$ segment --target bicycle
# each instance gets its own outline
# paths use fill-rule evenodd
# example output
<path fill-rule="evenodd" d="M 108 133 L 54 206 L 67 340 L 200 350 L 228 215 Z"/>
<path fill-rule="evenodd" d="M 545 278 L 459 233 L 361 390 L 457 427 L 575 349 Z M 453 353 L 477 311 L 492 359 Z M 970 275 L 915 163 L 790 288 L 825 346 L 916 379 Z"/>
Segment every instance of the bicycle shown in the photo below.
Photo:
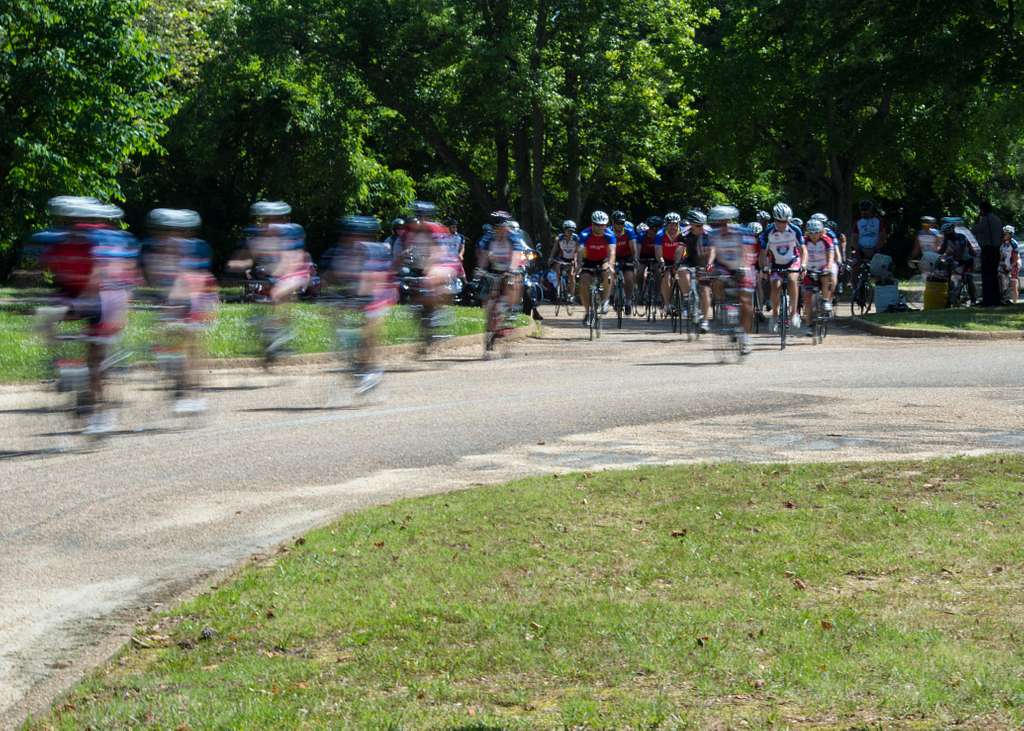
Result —
<path fill-rule="evenodd" d="M 568 316 L 572 316 L 573 296 L 569 284 L 572 273 L 566 270 L 570 265 L 562 264 L 556 282 L 555 307 L 555 315 L 558 316 L 563 307 Z"/>
<path fill-rule="evenodd" d="M 743 350 L 743 340 L 745 333 L 740 323 L 740 315 L 739 290 L 735 285 L 732 277 L 726 276 L 717 277 L 725 285 L 723 289 L 723 296 L 715 313 L 713 347 L 718 362 L 722 364 L 733 364 L 741 362 L 744 357 Z"/>
<path fill-rule="evenodd" d="M 868 262 L 860 262 L 853 274 L 853 282 L 851 296 L 851 316 L 858 317 L 869 312 L 874 301 L 874 285 L 871 280 L 870 271 L 870 266 Z"/>
<path fill-rule="evenodd" d="M 821 272 L 808 272 L 807 276 L 812 281 L 813 292 L 811 310 L 807 315 L 811 318 L 812 342 L 816 345 L 822 343 L 827 335 L 828 329 L 829 314 L 825 307 L 825 300 L 822 293 L 820 280 Z"/>
<path fill-rule="evenodd" d="M 615 281 L 612 286 L 612 300 L 613 306 L 616 312 L 618 329 L 622 329 L 623 314 L 625 305 L 624 282 L 624 276 L 621 270 L 616 271 Z"/>
<path fill-rule="evenodd" d="M 489 281 L 488 291 L 490 296 L 485 307 L 484 359 L 490 358 L 496 351 L 498 342 L 505 338 L 512 325 L 511 321 L 514 316 L 514 309 L 507 301 L 505 295 L 515 275 L 509 271 L 504 273 L 488 273 L 484 275 Z"/>
<path fill-rule="evenodd" d="M 601 316 L 604 292 L 603 289 L 603 272 L 599 271 L 592 274 L 589 289 L 589 305 L 587 311 L 587 316 L 589 331 L 589 339 L 592 341 L 601 337 Z"/>
<path fill-rule="evenodd" d="M 668 315 L 670 319 L 673 333 L 682 333 L 683 325 L 683 299 L 682 294 L 675 271 L 671 271 L 672 277 L 668 304 Z"/>
<path fill-rule="evenodd" d="M 972 272 L 964 271 L 963 263 L 958 264 L 950 260 L 948 265 L 949 277 L 949 281 L 948 300 L 947 304 L 949 308 L 968 307 L 972 305 L 973 301 L 970 295 L 970 287 L 968 284 L 968 278 L 973 276 Z"/>
<path fill-rule="evenodd" d="M 786 348 L 788 333 L 791 324 L 790 319 L 792 311 L 789 292 L 788 281 L 789 273 L 793 270 L 785 269 L 781 269 L 773 272 L 783 274 L 783 276 L 779 290 L 779 305 L 777 322 L 776 322 L 780 338 L 780 351 Z"/>
<path fill-rule="evenodd" d="M 689 279 L 689 287 L 683 302 L 683 311 L 681 316 L 685 323 L 687 342 L 700 338 L 700 302 L 697 277 L 695 268 L 688 267 Z"/>
<path fill-rule="evenodd" d="M 644 311 L 643 316 L 647 322 L 653 322 L 657 319 L 658 301 L 660 294 L 659 282 L 660 278 L 656 263 L 652 262 L 645 264 L 644 276 L 640 283 L 637 305 L 638 312 L 641 305 Z"/>

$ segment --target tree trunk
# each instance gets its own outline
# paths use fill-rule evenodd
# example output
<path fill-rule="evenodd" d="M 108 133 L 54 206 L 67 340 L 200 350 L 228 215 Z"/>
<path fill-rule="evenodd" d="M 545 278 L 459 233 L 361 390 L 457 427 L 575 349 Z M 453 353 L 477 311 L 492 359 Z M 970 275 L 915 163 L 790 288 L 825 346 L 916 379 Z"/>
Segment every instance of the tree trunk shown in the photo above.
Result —
<path fill-rule="evenodd" d="M 524 117 L 517 126 L 514 136 L 514 156 L 516 179 L 519 198 L 519 222 L 523 230 L 532 235 L 534 228 L 533 212 L 531 203 L 532 195 L 531 153 L 530 138 L 527 121 Z"/>
<path fill-rule="evenodd" d="M 544 198 L 544 174 L 545 170 L 544 149 L 546 130 L 546 120 L 540 90 L 542 84 L 541 71 L 542 54 L 548 42 L 548 28 L 549 0 L 539 0 L 535 28 L 535 38 L 530 60 L 530 67 L 533 90 L 531 105 L 532 134 L 531 138 L 532 156 L 532 180 L 530 202 L 532 226 L 530 232 L 536 246 L 546 248 L 551 241 L 551 226 Z"/>
<path fill-rule="evenodd" d="M 577 113 L 577 107 L 579 96 L 579 81 L 578 74 L 575 70 L 567 67 L 565 77 L 565 94 L 570 103 L 567 105 L 565 117 L 566 135 L 566 152 L 567 164 L 565 184 L 567 195 L 567 208 L 566 213 L 569 218 L 578 221 L 582 213 L 583 203 L 582 189 L 580 135 Z"/>
<path fill-rule="evenodd" d="M 830 174 L 832 193 L 832 211 L 841 230 L 849 235 L 852 229 L 854 201 L 854 181 L 856 169 L 856 164 L 848 158 L 834 153 L 830 160 Z"/>
<path fill-rule="evenodd" d="M 496 192 L 495 197 L 499 208 L 507 210 L 509 206 L 509 135 L 507 130 L 503 128 L 495 131 L 496 179 Z"/>

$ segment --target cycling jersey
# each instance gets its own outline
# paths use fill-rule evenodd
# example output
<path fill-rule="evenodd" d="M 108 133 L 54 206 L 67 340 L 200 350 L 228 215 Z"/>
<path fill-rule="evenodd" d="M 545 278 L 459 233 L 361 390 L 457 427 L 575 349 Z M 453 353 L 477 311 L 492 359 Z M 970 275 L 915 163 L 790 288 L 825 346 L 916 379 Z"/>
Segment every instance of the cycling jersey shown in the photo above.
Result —
<path fill-rule="evenodd" d="M 527 248 L 524 241 L 520 235 L 509 233 L 502 237 L 490 235 L 486 240 L 482 239 L 478 248 L 487 251 L 489 268 L 492 272 L 503 273 L 510 271 L 516 252 L 525 252 Z"/>
<path fill-rule="evenodd" d="M 767 251 L 773 266 L 778 267 L 787 267 L 799 262 L 801 254 L 800 249 L 803 243 L 803 235 L 797 227 L 789 223 L 784 230 L 778 230 L 774 221 L 763 231 L 760 237 L 760 243 L 761 249 Z"/>
<path fill-rule="evenodd" d="M 631 244 L 638 241 L 638 237 L 634 227 L 631 223 L 625 222 L 622 233 L 616 233 L 613 227 L 610 232 L 616 239 L 616 259 L 620 262 L 633 259 L 633 248 Z"/>
<path fill-rule="evenodd" d="M 757 240 L 747 227 L 736 224 L 729 224 L 728 226 L 711 228 L 707 236 L 707 244 L 715 253 L 715 263 L 731 272 L 736 272 L 748 269 L 751 251 L 756 249 L 758 245 Z"/>
<path fill-rule="evenodd" d="M 556 240 L 556 244 L 559 255 L 563 260 L 573 260 L 576 256 L 580 241 L 579 237 L 575 234 L 571 234 L 567 237 L 562 233 Z"/>
<path fill-rule="evenodd" d="M 954 262 L 963 263 L 973 263 L 973 257 L 974 255 L 970 241 L 959 229 L 947 234 L 944 238 L 940 248 L 940 254 L 946 255 L 952 258 Z"/>
<path fill-rule="evenodd" d="M 863 249 L 869 250 L 874 249 L 878 246 L 883 228 L 882 220 L 877 217 L 870 218 L 861 218 L 857 220 L 856 225 L 858 233 L 858 246 Z"/>
<path fill-rule="evenodd" d="M 706 226 L 698 226 L 688 225 L 683 232 L 683 242 L 685 247 L 684 260 L 685 265 L 689 267 L 702 268 L 706 266 L 709 248 L 707 241 L 707 237 L 711 229 Z"/>
<path fill-rule="evenodd" d="M 647 260 L 654 259 L 656 255 L 655 245 L 659 231 L 650 228 L 639 242 L 639 250 L 638 255 L 641 260 Z"/>
<path fill-rule="evenodd" d="M 667 264 L 674 265 L 677 250 L 685 246 L 683 239 L 683 231 L 681 226 L 674 237 L 669 235 L 666 228 L 659 230 L 656 237 L 656 245 L 661 247 L 662 251 L 662 257 Z"/>
<path fill-rule="evenodd" d="M 615 245 L 615 240 L 607 229 L 603 235 L 599 236 L 589 228 L 583 232 L 580 238 L 580 245 L 584 251 L 584 262 L 591 265 L 604 262 L 608 260 Z"/>
<path fill-rule="evenodd" d="M 828 254 L 834 247 L 834 243 L 831 238 L 826 235 L 821 235 L 817 241 L 813 241 L 810 237 L 806 237 L 804 242 L 808 255 L 808 259 L 805 265 L 807 269 L 820 272 L 825 271 L 828 264 Z"/>

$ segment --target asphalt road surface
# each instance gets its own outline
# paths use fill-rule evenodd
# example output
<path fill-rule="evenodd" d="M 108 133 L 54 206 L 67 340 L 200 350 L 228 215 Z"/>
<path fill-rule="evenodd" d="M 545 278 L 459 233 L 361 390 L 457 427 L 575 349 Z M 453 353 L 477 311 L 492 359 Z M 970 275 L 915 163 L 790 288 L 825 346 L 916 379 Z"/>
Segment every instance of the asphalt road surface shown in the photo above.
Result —
<path fill-rule="evenodd" d="M 784 353 L 769 336 L 757 337 L 754 354 L 742 365 L 716 365 L 706 341 L 687 343 L 659 327 L 633 322 L 590 343 L 577 321 L 553 320 L 549 311 L 543 338 L 517 342 L 504 360 L 481 362 L 477 347 L 440 352 L 428 364 L 392 362 L 380 395 L 359 408 L 323 408 L 327 382 L 322 368 L 216 371 L 206 377 L 210 416 L 185 431 L 167 415 L 163 395 L 146 381 L 135 385 L 125 430 L 95 449 L 68 453 L 54 449 L 67 443 L 64 424 L 44 409 L 45 394 L 27 386 L 0 388 L 0 727 L 45 708 L 53 696 L 116 648 L 148 611 L 209 584 L 241 561 L 342 513 L 387 500 L 550 472 L 668 462 L 733 459 L 767 461 L 874 459 L 1022 450 L 1019 413 L 1024 405 L 1024 344 L 1008 342 L 919 341 L 875 338 L 838 330 L 820 347 L 798 337 Z"/>

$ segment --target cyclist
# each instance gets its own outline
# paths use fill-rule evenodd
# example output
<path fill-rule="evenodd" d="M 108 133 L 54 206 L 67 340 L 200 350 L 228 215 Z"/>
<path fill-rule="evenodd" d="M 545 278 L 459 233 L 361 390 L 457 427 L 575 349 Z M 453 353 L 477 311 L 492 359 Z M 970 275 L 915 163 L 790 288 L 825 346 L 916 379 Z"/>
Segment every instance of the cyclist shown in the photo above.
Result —
<path fill-rule="evenodd" d="M 562 269 L 568 267 L 567 282 L 570 301 L 575 295 L 576 258 L 580 240 L 576 232 L 577 228 L 575 221 L 568 219 L 562 222 L 562 232 L 557 236 L 549 257 L 548 267 L 555 275 L 555 287 L 562 274 Z"/>
<path fill-rule="evenodd" d="M 138 250 L 134 237 L 119 227 L 123 212 L 116 206 L 103 204 L 92 198 L 59 197 L 51 200 L 47 207 L 56 224 L 55 228 L 34 237 L 34 242 L 43 246 L 42 265 L 52 273 L 58 289 L 60 306 L 42 309 L 39 314 L 50 343 L 55 343 L 57 324 L 63 319 L 85 321 L 89 421 L 83 433 L 95 436 L 109 433 L 116 428 L 116 416 L 113 405 L 106 403 L 104 389 L 104 363 L 111 346 L 118 340 L 126 323 L 131 290 L 138 280 L 137 260 Z"/>
<path fill-rule="evenodd" d="M 656 242 L 658 234 L 664 223 L 662 217 L 653 214 L 641 226 L 646 228 L 641 234 L 638 227 L 638 254 L 637 281 L 642 284 L 646 279 L 648 270 L 653 270 L 657 265 L 657 259 Z"/>
<path fill-rule="evenodd" d="M 402 231 L 405 225 L 405 220 L 399 217 L 392 220 L 391 225 L 391 235 L 385 239 L 385 243 L 388 244 L 391 254 L 393 260 L 398 260 L 401 250 Z"/>
<path fill-rule="evenodd" d="M 632 311 L 632 304 L 635 285 L 635 272 L 637 267 L 638 251 L 637 244 L 638 236 L 633 224 L 628 221 L 625 213 L 618 210 L 613 212 L 611 217 L 613 234 L 616 240 L 616 269 L 623 274 L 625 300 L 624 305 L 625 314 L 630 315 Z"/>
<path fill-rule="evenodd" d="M 701 210 L 693 209 L 686 214 L 687 225 L 683 232 L 684 247 L 682 261 L 686 268 L 680 270 L 678 274 L 680 282 L 681 291 L 688 292 L 691 286 L 689 269 L 694 269 L 698 281 L 700 316 L 699 328 L 702 334 L 709 332 L 708 321 L 711 315 L 711 275 L 706 271 L 709 252 L 707 238 L 710 230 L 707 224 L 707 217 Z M 688 317 L 693 317 L 696 313 L 684 313 Z"/>
<path fill-rule="evenodd" d="M 193 210 L 162 209 L 151 210 L 145 219 L 151 236 L 143 244 L 142 262 L 147 282 L 159 292 L 167 313 L 168 335 L 173 337 L 166 351 L 172 363 L 180 361 L 180 367 L 174 369 L 176 398 L 173 411 L 178 414 L 200 413 L 206 411 L 206 402 L 198 394 L 199 383 L 196 362 L 200 356 L 201 341 L 198 335 L 213 319 L 219 296 L 216 281 L 210 272 L 210 248 L 207 243 L 194 237 L 201 225 L 201 217 Z"/>
<path fill-rule="evenodd" d="M 757 212 L 755 217 L 757 223 L 761 225 L 762 229 L 768 226 L 772 222 L 772 217 L 770 213 L 763 210 Z"/>
<path fill-rule="evenodd" d="M 522 301 L 521 278 L 527 246 L 522 238 L 514 229 L 511 215 L 503 211 L 496 211 L 491 214 L 492 232 L 484 248 L 478 248 L 477 273 L 478 280 L 486 276 L 495 284 L 488 289 L 483 305 L 486 312 L 491 313 L 493 307 L 500 303 L 504 307 L 506 312 L 512 312 L 517 304 Z M 504 333 L 504 326 L 493 334 L 499 338 Z M 488 341 L 488 350 L 493 346 L 493 341 Z"/>
<path fill-rule="evenodd" d="M 915 240 L 910 259 L 918 259 L 928 253 L 937 251 L 941 245 L 942 241 L 942 236 L 935 230 L 936 218 L 926 215 L 921 217 L 920 222 L 920 227 L 915 237 Z"/>
<path fill-rule="evenodd" d="M 244 272 L 246 279 L 265 278 L 270 282 L 270 301 L 275 313 L 264 323 L 266 343 L 265 355 L 269 359 L 279 355 L 294 336 L 290 323 L 290 314 L 286 306 L 308 285 L 310 277 L 310 258 L 305 249 L 305 234 L 302 226 L 290 222 L 291 206 L 283 201 L 256 201 L 250 208 L 251 225 L 245 229 L 245 239 L 243 245 L 233 256 L 228 265 L 228 270 Z"/>
<path fill-rule="evenodd" d="M 950 216 L 943 219 L 941 230 L 943 238 L 939 250 L 940 256 L 945 257 L 949 263 L 951 274 L 959 275 L 966 285 L 971 304 L 975 304 L 977 299 L 973 275 L 975 250 L 973 243 L 968 235 L 969 231 L 963 224 L 963 218 Z"/>
<path fill-rule="evenodd" d="M 614 269 L 616 253 L 616 239 L 607 229 L 609 221 L 608 214 L 598 209 L 591 215 L 591 226 L 582 233 L 578 252 L 579 268 L 581 272 L 580 295 L 585 312 L 583 320 L 584 327 L 589 325 L 590 289 L 591 282 L 594 277 L 600 277 L 606 297 L 611 290 L 611 273 Z M 595 309 L 604 303 L 594 303 Z"/>
<path fill-rule="evenodd" d="M 661 285 L 663 313 L 673 314 L 670 301 L 671 283 L 672 279 L 677 277 L 677 268 L 685 248 L 680 213 L 670 212 L 665 215 L 663 228 L 658 232 L 655 244 L 656 256 L 662 270 L 662 280 Z"/>
<path fill-rule="evenodd" d="M 452 235 L 448 228 L 436 221 L 437 209 L 433 203 L 425 201 L 414 201 L 411 208 L 411 216 L 407 219 L 402 239 L 402 252 L 399 267 L 403 262 L 418 285 L 412 288 L 412 302 L 420 307 L 423 342 L 421 353 L 439 336 L 440 332 L 449 319 L 450 312 L 446 309 L 452 298 L 452 282 L 460 276 L 461 264 L 456 255 Z"/>
<path fill-rule="evenodd" d="M 1000 270 L 1001 278 L 1008 278 L 1009 291 L 1008 304 L 1015 303 L 1019 296 L 1019 245 L 1015 237 L 1015 227 L 1007 224 L 1003 229 L 1003 238 L 1000 248 Z"/>
<path fill-rule="evenodd" d="M 720 205 L 712 207 L 707 216 L 709 231 L 707 235 L 708 257 L 705 269 L 708 273 L 716 275 L 714 285 L 716 296 L 722 300 L 727 281 L 738 290 L 743 332 L 741 336 L 741 354 L 746 355 L 751 352 L 750 335 L 752 328 L 752 297 L 754 282 L 750 267 L 751 258 L 758 246 L 757 239 L 748 228 L 736 224 L 739 214 L 735 207 L 728 205 Z"/>
<path fill-rule="evenodd" d="M 368 216 L 346 216 L 339 221 L 339 243 L 326 256 L 328 277 L 340 283 L 343 295 L 342 308 L 358 315 L 360 319 L 358 345 L 352 356 L 353 373 L 357 379 L 356 394 L 362 395 L 377 387 L 382 380 L 383 372 L 377 358 L 377 346 L 381 324 L 392 306 L 398 301 L 392 266 L 391 247 L 387 241 L 379 242 L 380 222 L 376 218 Z"/>
<path fill-rule="evenodd" d="M 784 281 L 788 289 L 791 305 L 793 309 L 791 323 L 796 330 L 800 328 L 800 316 L 795 310 L 797 301 L 797 280 L 801 266 L 800 256 L 803 244 L 803 235 L 798 227 L 791 225 L 792 211 L 789 205 L 781 202 L 773 207 L 772 215 L 774 220 L 762 233 L 760 238 L 761 264 L 771 281 L 772 331 L 778 332 L 779 298 L 780 289 Z"/>
<path fill-rule="evenodd" d="M 855 224 L 852 236 L 852 241 L 854 249 L 853 256 L 859 263 L 866 265 L 876 253 L 885 249 L 887 242 L 887 230 L 884 223 L 878 214 L 875 203 L 868 198 L 859 203 L 860 216 Z"/>
<path fill-rule="evenodd" d="M 813 317 L 812 301 L 815 284 L 810 275 L 816 272 L 819 276 L 819 285 L 824 302 L 824 308 L 827 314 L 832 312 L 832 290 L 836 275 L 835 246 L 833 239 L 826 232 L 824 223 L 820 220 L 812 218 L 807 222 L 802 251 L 802 259 L 805 264 L 807 275 L 804 280 L 804 295 L 803 310 L 808 319 L 808 327 L 805 334 L 809 336 L 814 335 L 810 325 L 810 317 Z"/>

